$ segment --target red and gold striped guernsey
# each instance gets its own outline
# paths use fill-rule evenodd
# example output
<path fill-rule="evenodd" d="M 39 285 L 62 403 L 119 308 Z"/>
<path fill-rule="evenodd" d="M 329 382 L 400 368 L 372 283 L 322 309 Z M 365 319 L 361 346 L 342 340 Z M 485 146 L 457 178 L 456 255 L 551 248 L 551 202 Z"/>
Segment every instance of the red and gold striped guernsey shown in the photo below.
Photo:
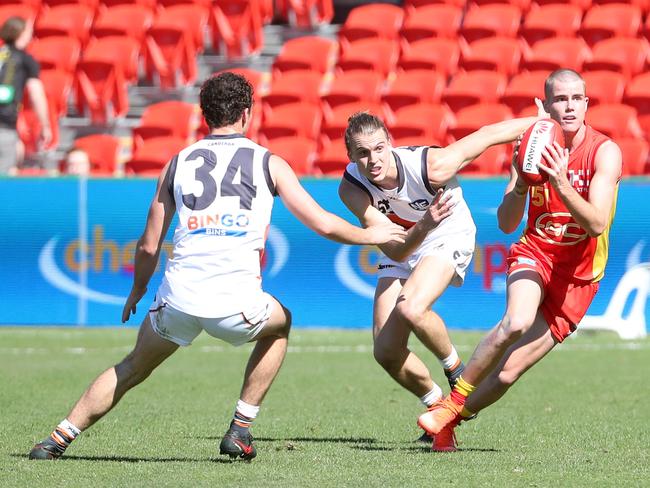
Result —
<path fill-rule="evenodd" d="M 529 187 L 529 202 L 527 226 L 520 240 L 525 244 L 540 251 L 539 255 L 545 256 L 548 260 L 553 273 L 573 281 L 594 282 L 602 279 L 608 255 L 609 232 L 615 211 L 616 197 L 613 203 L 607 227 L 599 237 L 592 237 L 575 221 L 562 201 L 550 184 L 548 181 L 541 186 Z M 570 155 L 568 165 L 568 177 L 573 187 L 584 199 L 588 198 L 590 185 L 595 169 L 595 156 L 598 149 L 602 144 L 611 139 L 587 125 L 584 140 Z"/>

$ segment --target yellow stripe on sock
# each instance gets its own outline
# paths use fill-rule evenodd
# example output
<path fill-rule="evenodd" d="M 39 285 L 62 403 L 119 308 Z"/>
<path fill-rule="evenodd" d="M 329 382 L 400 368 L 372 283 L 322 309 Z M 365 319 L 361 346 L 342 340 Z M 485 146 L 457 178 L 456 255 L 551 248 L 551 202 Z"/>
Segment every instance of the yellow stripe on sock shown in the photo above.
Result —
<path fill-rule="evenodd" d="M 462 408 L 461 415 L 462 417 L 467 418 L 472 417 L 474 414 L 475 413 L 470 411 L 465 407 Z"/>
<path fill-rule="evenodd" d="M 469 396 L 476 388 L 476 387 L 470 384 L 463 379 L 462 375 L 461 375 L 458 380 L 455 386 L 455 390 L 459 393 L 465 397 Z"/>

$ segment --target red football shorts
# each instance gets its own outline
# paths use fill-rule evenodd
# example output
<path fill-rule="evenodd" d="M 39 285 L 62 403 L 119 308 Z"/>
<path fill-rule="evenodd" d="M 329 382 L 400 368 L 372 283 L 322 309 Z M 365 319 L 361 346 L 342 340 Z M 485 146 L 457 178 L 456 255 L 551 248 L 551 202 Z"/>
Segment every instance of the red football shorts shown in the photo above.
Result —
<path fill-rule="evenodd" d="M 573 282 L 561 276 L 552 274 L 552 265 L 548 256 L 538 252 L 523 244 L 517 243 L 511 246 L 507 259 L 508 269 L 508 276 L 517 270 L 527 269 L 537 272 L 542 280 L 544 291 L 544 297 L 540 307 L 543 315 L 554 337 L 561 342 L 573 332 L 586 313 L 599 287 L 599 282 Z"/>

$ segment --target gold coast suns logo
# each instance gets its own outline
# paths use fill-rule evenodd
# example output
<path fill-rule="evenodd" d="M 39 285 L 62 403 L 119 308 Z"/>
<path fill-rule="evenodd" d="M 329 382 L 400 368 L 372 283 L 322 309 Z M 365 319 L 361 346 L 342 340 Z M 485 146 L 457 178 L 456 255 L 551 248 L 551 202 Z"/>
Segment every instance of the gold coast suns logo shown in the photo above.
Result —
<path fill-rule="evenodd" d="M 543 213 L 535 220 L 535 229 L 538 235 L 543 238 L 546 242 L 557 245 L 564 246 L 574 245 L 586 239 L 588 235 L 585 230 L 578 225 L 573 219 L 570 213 L 560 212 L 556 213 Z"/>

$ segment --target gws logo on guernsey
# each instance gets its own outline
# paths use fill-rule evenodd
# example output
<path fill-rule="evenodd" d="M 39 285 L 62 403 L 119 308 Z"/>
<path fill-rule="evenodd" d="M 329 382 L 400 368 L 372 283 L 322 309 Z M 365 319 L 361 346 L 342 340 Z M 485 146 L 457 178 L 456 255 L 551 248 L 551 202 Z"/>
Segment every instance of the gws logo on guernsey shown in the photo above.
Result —
<path fill-rule="evenodd" d="M 410 207 L 417 211 L 422 211 L 426 210 L 429 206 L 429 202 L 425 199 L 419 199 L 417 200 L 409 203 Z"/>

